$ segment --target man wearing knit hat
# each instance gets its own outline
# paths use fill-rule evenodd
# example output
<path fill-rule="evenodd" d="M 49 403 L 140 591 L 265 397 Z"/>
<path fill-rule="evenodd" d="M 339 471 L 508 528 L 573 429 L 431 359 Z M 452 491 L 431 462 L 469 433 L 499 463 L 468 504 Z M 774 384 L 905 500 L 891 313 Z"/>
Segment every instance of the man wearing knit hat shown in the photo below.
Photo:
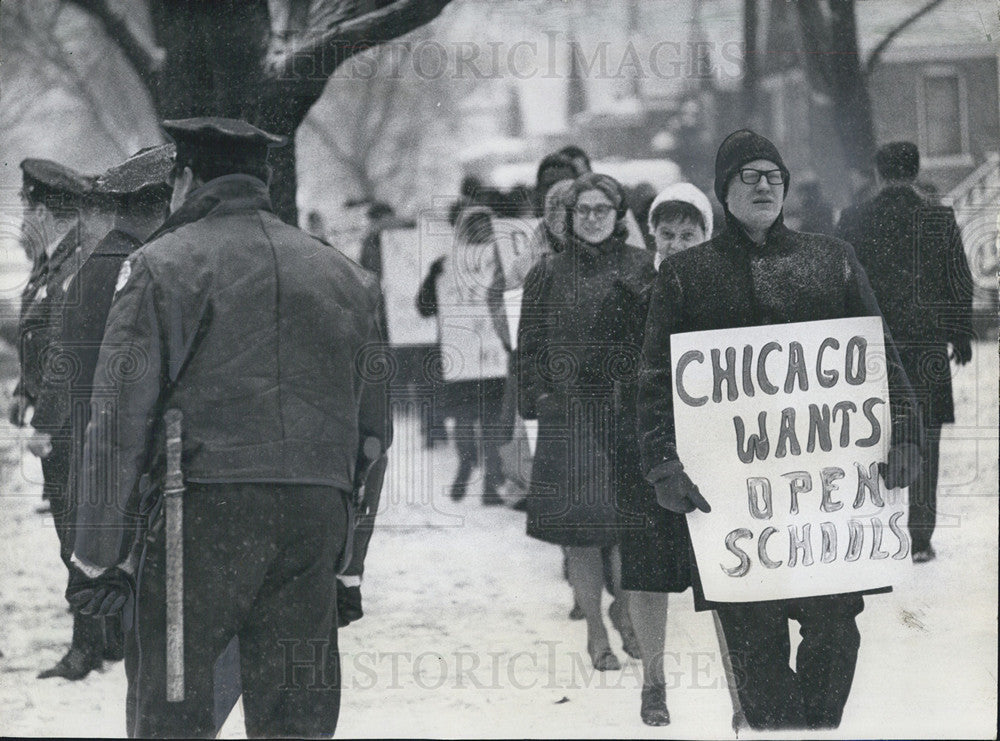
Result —
<path fill-rule="evenodd" d="M 791 176 L 776 147 L 769 140 L 747 129 L 727 136 L 717 153 L 715 191 L 725 210 L 725 228 L 710 241 L 668 257 L 662 263 L 653 288 L 640 369 L 638 407 L 642 467 L 662 507 L 697 518 L 712 509 L 678 459 L 673 413 L 670 347 L 672 334 L 849 317 L 880 316 L 879 307 L 850 245 L 826 236 L 797 233 L 784 226 L 781 211 Z M 716 609 L 737 683 L 738 706 L 734 722 L 742 718 L 754 729 L 838 727 L 851 688 L 860 638 L 855 619 L 864 607 L 861 592 L 765 602 L 711 603 L 704 598 L 696 564 L 691 564 L 697 610 Z M 892 405 L 892 437 L 885 474 L 887 488 L 907 486 L 918 470 L 920 434 L 911 393 L 889 333 L 885 332 Z M 789 619 L 800 622 L 802 638 L 794 671 L 790 668 Z"/>
<path fill-rule="evenodd" d="M 170 216 L 145 244 L 129 256 L 118 275 L 92 385 L 103 394 L 88 428 L 78 491 L 77 533 L 72 561 L 89 577 L 69 594 L 85 613 L 114 614 L 134 601 L 137 615 L 134 648 L 142 659 L 129 690 L 130 737 L 214 737 L 214 665 L 234 637 L 239 639 L 244 712 L 248 737 L 312 737 L 333 735 L 339 713 L 340 677 L 337 641 L 337 574 L 348 567 L 358 479 L 390 443 L 386 375 L 378 371 L 386 350 L 379 312 L 381 296 L 373 275 L 272 213 L 268 191 L 267 150 L 283 140 L 238 119 L 202 118 L 163 122 L 176 147 Z M 177 536 L 175 519 L 162 526 L 163 412 L 172 409 L 182 413 L 183 522 L 180 534 L 184 573 L 168 568 L 166 535 Z M 167 621 L 167 598 L 179 599 L 184 622 Z M 144 548 L 141 560 L 134 558 L 137 528 Z M 172 588 L 175 578 L 183 582 L 183 594 Z"/>
<path fill-rule="evenodd" d="M 902 141 L 885 144 L 876 153 L 875 161 L 880 191 L 874 198 L 844 211 L 836 235 L 854 245 L 895 340 L 918 403 L 925 432 L 925 445 L 922 471 L 910 490 L 908 527 L 913 544 L 912 557 L 917 564 L 936 558 L 931 542 L 936 521 L 939 448 L 942 425 L 956 421 L 949 360 L 961 366 L 972 360 L 972 277 L 953 209 L 927 202 L 913 189 L 920 167 L 919 151 L 913 142 Z"/>

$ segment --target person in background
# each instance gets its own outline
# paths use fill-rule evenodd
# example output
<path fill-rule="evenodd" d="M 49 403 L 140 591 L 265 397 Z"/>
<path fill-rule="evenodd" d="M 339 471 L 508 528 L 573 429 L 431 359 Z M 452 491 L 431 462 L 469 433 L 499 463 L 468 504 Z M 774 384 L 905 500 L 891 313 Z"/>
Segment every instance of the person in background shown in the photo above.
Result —
<path fill-rule="evenodd" d="M 850 244 L 828 236 L 794 232 L 784 225 L 782 211 L 791 176 L 773 142 L 749 130 L 739 130 L 729 135 L 719 146 L 715 162 L 715 195 L 725 207 L 725 229 L 709 241 L 670 256 L 660 266 L 652 290 L 639 371 L 637 406 L 642 469 L 660 507 L 696 518 L 712 509 L 678 458 L 673 412 L 671 334 L 851 317 L 880 316 L 879 306 Z M 697 610 L 716 609 L 735 680 L 734 724 L 741 715 L 753 730 L 834 728 L 839 726 L 853 680 L 861 636 L 855 620 L 864 607 L 862 592 L 757 602 L 713 603 L 704 599 L 697 564 L 692 560 L 691 573 Z M 920 431 L 911 390 L 887 329 L 886 352 L 890 390 L 891 438 L 884 478 L 888 488 L 907 486 L 918 474 L 920 462 Z M 794 671 L 790 665 L 789 620 L 799 621 L 801 637 Z"/>
<path fill-rule="evenodd" d="M 572 160 L 565 156 L 557 153 L 546 155 L 541 161 L 537 169 L 536 182 L 534 191 L 535 217 L 543 217 L 546 197 L 550 188 L 561 180 L 576 178 L 581 173 L 574 164 Z"/>
<path fill-rule="evenodd" d="M 527 504 L 527 532 L 530 537 L 565 547 L 569 580 L 587 623 L 587 649 L 594 667 L 600 671 L 620 669 L 621 663 L 610 646 L 601 608 L 604 574 L 602 549 L 610 556 L 613 600 L 610 611 L 613 625 L 620 631 L 627 654 L 639 655 L 620 582 L 620 562 L 617 549 L 616 506 L 610 464 L 613 453 L 613 348 L 596 334 L 609 308 L 606 303 L 616 281 L 646 284 L 653 271 L 651 253 L 625 245 L 627 201 L 623 187 L 610 176 L 588 173 L 577 178 L 566 197 L 567 241 L 564 251 L 543 255 L 525 279 L 518 347 L 518 405 L 522 418 L 538 420 L 538 441 L 533 462 Z"/>
<path fill-rule="evenodd" d="M 664 259 L 711 238 L 713 227 L 713 214 L 711 204 L 705 194 L 691 183 L 677 183 L 666 188 L 657 195 L 650 205 L 647 220 L 647 226 L 655 244 L 654 267 L 658 268 Z"/>
<path fill-rule="evenodd" d="M 815 179 L 810 179 L 798 185 L 799 202 L 799 231 L 810 233 L 833 235 L 834 229 L 833 210 L 829 203 L 823 197 L 819 181 Z"/>
<path fill-rule="evenodd" d="M 459 466 L 450 490 L 451 499 L 458 502 L 465 498 L 473 469 L 482 461 L 484 472 L 483 505 L 503 505 L 498 489 L 505 480 L 499 449 L 501 441 L 491 428 L 499 423 L 505 383 L 505 378 L 486 378 L 475 380 L 445 381 L 434 399 L 434 406 L 442 405 L 455 420 L 454 437 L 459 460 Z M 494 242 L 491 210 L 481 206 L 471 206 L 459 213 L 456 229 L 454 250 L 456 254 L 469 249 L 481 249 L 487 245 L 492 248 Z M 424 317 L 437 316 L 439 307 L 437 283 L 444 271 L 447 260 L 457 258 L 453 255 L 440 257 L 431 265 L 428 274 L 423 281 L 417 299 L 417 310 Z M 489 295 L 486 301 L 495 303 L 498 299 Z M 487 294 L 495 294 L 497 289 L 491 288 Z"/>
<path fill-rule="evenodd" d="M 627 592 L 629 609 L 641 656 L 643 669 L 640 715 L 646 725 L 660 726 L 669 724 L 670 718 L 666 703 L 666 681 L 664 671 L 664 650 L 669 592 L 684 592 L 690 585 L 690 544 L 684 516 L 658 506 L 653 488 L 643 479 L 636 428 L 636 378 L 619 379 L 615 388 L 615 407 L 618 435 L 614 461 L 615 488 L 618 504 L 618 520 L 621 555 L 622 587 Z M 652 202 L 648 216 L 648 227 L 655 240 L 654 267 L 659 267 L 663 260 L 711 238 L 713 222 L 711 205 L 704 193 L 690 183 L 677 183 L 661 191 Z M 604 314 L 610 324 L 600 335 L 627 353 L 630 367 L 637 367 L 646 323 L 652 279 L 647 283 L 616 282 Z"/>
<path fill-rule="evenodd" d="M 854 245 L 859 261 L 867 272 L 874 293 L 899 350 L 902 363 L 915 392 L 925 433 L 925 444 L 922 471 L 910 487 L 909 530 L 912 541 L 912 559 L 920 564 L 934 559 L 936 554 L 930 542 L 936 525 L 941 426 L 956 421 L 949 360 L 962 367 L 972 359 L 972 278 L 953 209 L 929 202 L 914 188 L 919 169 L 919 153 L 916 145 L 906 141 L 887 144 L 878 150 L 875 160 L 880 190 L 874 198 L 843 211 L 836 235 Z"/>
<path fill-rule="evenodd" d="M 570 159 L 579 175 L 592 172 L 591 160 L 585 151 L 580 147 L 576 145 L 568 145 L 557 151 L 557 154 L 561 155 Z"/>
<path fill-rule="evenodd" d="M 654 245 L 652 236 L 648 230 L 648 218 L 652 202 L 657 194 L 652 185 L 647 182 L 642 182 L 628 190 L 630 207 L 636 219 L 647 248 L 653 249 Z"/>
<path fill-rule="evenodd" d="M 381 233 L 388 229 L 402 229 L 413 228 L 417 225 L 413 220 L 400 218 L 389 204 L 381 201 L 372 202 L 367 210 L 368 228 L 363 240 L 362 248 L 359 259 L 361 266 L 375 274 L 381 282 L 383 273 L 383 261 L 382 256 Z"/>

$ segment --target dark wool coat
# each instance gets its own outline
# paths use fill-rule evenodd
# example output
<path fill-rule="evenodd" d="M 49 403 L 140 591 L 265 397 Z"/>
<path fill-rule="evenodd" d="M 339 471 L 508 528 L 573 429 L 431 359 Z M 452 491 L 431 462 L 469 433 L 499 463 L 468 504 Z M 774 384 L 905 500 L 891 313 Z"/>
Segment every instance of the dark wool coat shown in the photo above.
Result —
<path fill-rule="evenodd" d="M 64 372 L 52 376 L 37 401 L 32 423 L 35 428 L 53 433 L 66 433 L 71 423 L 71 410 L 77 411 L 74 428 L 81 434 L 89 420 L 89 402 L 98 354 L 119 271 L 124 260 L 141 245 L 141 240 L 116 228 L 107 234 L 75 275 L 66 292 L 68 298 L 62 308 L 57 345 L 64 362 L 56 364 Z"/>
<path fill-rule="evenodd" d="M 166 403 L 183 412 L 183 468 L 188 484 L 264 483 L 317 485 L 351 492 L 361 438 L 375 436 L 387 447 L 391 436 L 385 387 L 386 351 L 379 311 L 380 291 L 369 272 L 272 214 L 266 184 L 252 176 L 233 175 L 216 178 L 197 189 L 149 240 L 126 261 L 110 311 L 93 382 L 116 402 L 98 410 L 88 430 L 79 498 L 77 558 L 97 567 L 119 564 L 131 543 L 130 520 L 139 510 L 139 480 L 155 447 L 153 434 Z"/>
<path fill-rule="evenodd" d="M 685 516 L 658 506 L 652 485 L 647 482 L 642 471 L 637 430 L 637 394 L 638 370 L 655 271 L 616 279 L 601 315 L 607 326 L 597 334 L 616 346 L 621 370 L 614 389 L 614 442 L 611 465 L 617 508 L 617 520 L 621 553 L 623 588 L 642 591 L 683 592 L 691 585 L 691 546 Z"/>
<path fill-rule="evenodd" d="M 617 542 L 612 462 L 614 457 L 616 421 L 613 406 L 614 381 L 634 374 L 634 361 L 630 371 L 628 354 L 607 330 L 627 307 L 619 306 L 611 296 L 625 297 L 615 288 L 616 280 L 631 286 L 643 286 L 653 277 L 652 253 L 625 245 L 623 241 L 613 237 L 598 247 L 576 241 L 560 254 L 545 254 L 527 275 L 522 303 L 518 347 L 518 407 L 524 419 L 538 419 L 538 436 L 527 503 L 528 535 L 548 542 L 572 546 L 605 546 Z"/>
<path fill-rule="evenodd" d="M 889 326 L 928 427 L 954 422 L 954 407 L 947 343 L 969 342 L 971 336 L 972 280 L 959 229 L 952 208 L 927 204 L 910 186 L 893 186 L 885 189 L 871 200 L 845 210 L 838 226 L 838 236 L 854 246 L 859 261 L 864 267 L 886 322 Z"/>
<path fill-rule="evenodd" d="M 676 333 L 842 318 L 881 315 L 867 278 L 848 243 L 827 236 L 794 232 L 786 227 L 781 218 L 771 227 L 763 245 L 755 245 L 729 214 L 725 230 L 707 242 L 665 259 L 655 280 L 646 327 L 638 385 L 638 419 L 643 472 L 653 481 L 678 462 L 674 423 L 669 337 Z M 912 393 L 893 344 L 891 334 L 885 330 L 892 418 L 891 443 L 921 442 L 921 432 Z M 697 604 L 701 610 L 710 606 L 700 597 L 696 568 L 692 562 Z"/>
<path fill-rule="evenodd" d="M 71 279 L 79 265 L 77 258 L 81 245 L 81 228 L 77 225 L 63 238 L 50 256 L 40 262 L 33 271 L 21 297 L 20 332 L 19 356 L 21 373 L 16 393 L 23 395 L 33 404 L 37 403 L 38 397 L 43 393 L 46 382 L 45 374 L 51 374 L 55 366 L 59 365 L 55 343 L 59 335 L 59 323 L 63 304 L 66 298 L 66 285 Z"/>

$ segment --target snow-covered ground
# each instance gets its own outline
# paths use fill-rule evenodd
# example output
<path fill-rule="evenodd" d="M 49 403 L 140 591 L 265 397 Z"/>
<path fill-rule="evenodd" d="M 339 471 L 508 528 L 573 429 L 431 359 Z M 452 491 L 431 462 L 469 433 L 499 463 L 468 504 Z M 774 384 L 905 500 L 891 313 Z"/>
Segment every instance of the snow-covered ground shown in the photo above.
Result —
<path fill-rule="evenodd" d="M 340 632 L 345 687 L 338 736 L 356 737 L 543 737 L 730 738 L 732 711 L 710 613 L 694 613 L 689 593 L 672 599 L 667 640 L 668 703 L 674 723 L 666 728 L 646 728 L 638 717 L 640 674 L 636 661 L 628 660 L 619 672 L 594 673 L 585 651 L 585 624 L 567 620 L 571 591 L 562 579 L 560 550 L 524 536 L 524 515 L 506 508 L 482 508 L 474 485 L 467 500 L 455 505 L 446 494 L 457 461 L 451 449 L 421 452 L 413 420 L 402 419 L 378 530 L 367 564 L 364 619 Z M 914 567 L 892 594 L 868 598 L 860 620 L 862 644 L 855 682 L 841 729 L 830 737 L 996 737 L 997 681 L 998 366 L 995 345 L 981 343 L 973 364 L 960 370 L 956 382 L 959 423 L 947 428 L 942 448 L 941 497 L 936 562 Z M 124 674 L 121 664 L 110 665 L 80 682 L 35 679 L 37 673 L 60 658 L 71 634 L 62 594 L 66 581 L 50 519 L 34 513 L 40 499 L 41 471 L 10 426 L 0 421 L 3 499 L 0 523 L 0 736 L 121 736 L 124 732 Z M 221 734 L 237 738 L 243 731 L 238 707 Z"/>

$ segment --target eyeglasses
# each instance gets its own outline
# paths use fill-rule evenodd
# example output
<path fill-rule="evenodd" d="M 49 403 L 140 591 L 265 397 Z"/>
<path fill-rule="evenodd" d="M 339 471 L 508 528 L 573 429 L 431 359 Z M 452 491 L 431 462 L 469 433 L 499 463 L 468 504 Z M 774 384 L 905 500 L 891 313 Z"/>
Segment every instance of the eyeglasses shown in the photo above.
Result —
<path fill-rule="evenodd" d="M 597 219 L 603 219 L 612 213 L 615 207 L 605 204 L 599 204 L 592 207 L 585 205 L 578 205 L 573 209 L 575 214 L 581 218 L 585 219 L 591 216 Z"/>
<path fill-rule="evenodd" d="M 784 183 L 784 174 L 782 170 L 776 169 L 765 171 L 752 168 L 744 168 L 739 171 L 741 181 L 746 184 L 753 185 L 757 184 L 760 180 L 762 176 L 765 177 L 768 184 L 776 185 Z"/>

